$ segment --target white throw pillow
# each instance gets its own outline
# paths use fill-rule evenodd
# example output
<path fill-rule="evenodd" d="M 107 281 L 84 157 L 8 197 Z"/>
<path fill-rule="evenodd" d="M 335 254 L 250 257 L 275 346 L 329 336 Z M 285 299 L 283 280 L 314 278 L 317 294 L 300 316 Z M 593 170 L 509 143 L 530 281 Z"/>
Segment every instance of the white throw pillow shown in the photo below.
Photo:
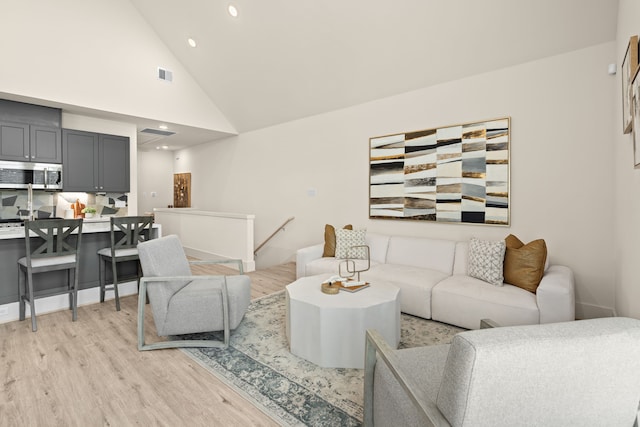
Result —
<path fill-rule="evenodd" d="M 470 276 L 487 282 L 497 286 L 503 286 L 503 267 L 506 245 L 504 240 L 498 241 L 488 241 L 472 238 L 469 244 L 468 261 L 468 272 Z"/>
<path fill-rule="evenodd" d="M 367 252 L 365 247 L 357 248 L 349 250 L 350 247 L 357 246 L 366 245 L 365 234 L 366 236 L 366 229 L 351 230 L 345 229 L 335 229 L 336 239 L 336 246 L 335 257 L 339 259 L 346 259 L 348 254 L 350 259 L 367 259 Z"/>

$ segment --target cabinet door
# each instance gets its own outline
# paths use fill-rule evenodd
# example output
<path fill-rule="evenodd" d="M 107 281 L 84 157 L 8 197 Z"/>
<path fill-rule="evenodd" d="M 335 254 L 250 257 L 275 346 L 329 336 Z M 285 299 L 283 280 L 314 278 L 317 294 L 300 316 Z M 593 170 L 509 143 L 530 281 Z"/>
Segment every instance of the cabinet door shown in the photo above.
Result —
<path fill-rule="evenodd" d="M 99 191 L 120 192 L 130 192 L 129 138 L 127 137 L 99 134 L 100 147 L 99 184 Z"/>
<path fill-rule="evenodd" d="M 35 162 L 56 163 L 62 163 L 61 129 L 57 128 L 30 125 L 30 151 L 31 161 Z"/>
<path fill-rule="evenodd" d="M 62 133 L 63 161 L 63 187 L 64 191 L 71 191 L 94 192 L 99 191 L 98 180 L 98 134 L 94 133 L 64 129 Z"/>
<path fill-rule="evenodd" d="M 16 123 L 4 122 L 0 122 L 0 160 L 29 161 L 29 125 Z"/>

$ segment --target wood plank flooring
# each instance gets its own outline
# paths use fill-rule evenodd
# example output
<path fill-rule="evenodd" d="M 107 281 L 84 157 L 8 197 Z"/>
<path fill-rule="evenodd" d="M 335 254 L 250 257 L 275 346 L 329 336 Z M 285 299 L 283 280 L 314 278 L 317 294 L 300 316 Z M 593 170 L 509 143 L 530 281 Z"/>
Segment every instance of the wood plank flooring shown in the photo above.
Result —
<path fill-rule="evenodd" d="M 136 325 L 137 295 L 121 298 L 122 311 L 116 313 L 114 301 L 78 307 L 78 322 L 72 322 L 70 310 L 37 316 L 38 332 L 31 332 L 29 320 L 0 324 L 0 426 L 212 426 L 276 426 L 272 420 L 179 350 L 173 349 L 142 352 L 137 351 Z M 252 273 L 252 299 L 278 291 L 295 279 L 295 263 L 287 264 Z M 222 266 L 193 267 L 194 274 L 219 274 L 230 270 Z M 155 339 L 155 329 L 151 315 L 147 311 L 146 326 L 148 339 Z"/>

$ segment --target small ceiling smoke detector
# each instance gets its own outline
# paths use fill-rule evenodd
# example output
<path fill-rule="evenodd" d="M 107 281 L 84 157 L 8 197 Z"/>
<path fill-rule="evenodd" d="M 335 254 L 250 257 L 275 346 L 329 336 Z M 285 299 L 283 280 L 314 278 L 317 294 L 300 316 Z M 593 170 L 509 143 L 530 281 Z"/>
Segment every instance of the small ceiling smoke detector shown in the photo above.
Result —
<path fill-rule="evenodd" d="M 229 5 L 228 8 L 228 13 L 234 18 L 238 16 L 238 12 L 237 8 L 233 5 Z"/>
<path fill-rule="evenodd" d="M 195 48 L 197 45 L 196 41 L 192 38 L 190 38 L 187 40 L 190 47 Z"/>

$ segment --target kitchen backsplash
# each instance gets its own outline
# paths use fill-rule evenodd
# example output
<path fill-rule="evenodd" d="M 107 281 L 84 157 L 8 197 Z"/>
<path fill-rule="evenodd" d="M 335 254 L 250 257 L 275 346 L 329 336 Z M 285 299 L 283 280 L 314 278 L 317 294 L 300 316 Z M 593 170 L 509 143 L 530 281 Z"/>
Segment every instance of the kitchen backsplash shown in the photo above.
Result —
<path fill-rule="evenodd" d="M 65 210 L 70 208 L 71 204 L 79 200 L 88 207 L 95 207 L 98 215 L 127 216 L 128 194 L 118 193 L 104 193 L 98 194 L 84 193 L 47 192 L 34 190 L 33 195 L 33 210 L 35 218 L 64 217 Z M 0 218 L 4 219 L 17 218 L 28 215 L 28 198 L 26 190 L 1 190 L 0 195 L 1 204 L 0 211 Z"/>

